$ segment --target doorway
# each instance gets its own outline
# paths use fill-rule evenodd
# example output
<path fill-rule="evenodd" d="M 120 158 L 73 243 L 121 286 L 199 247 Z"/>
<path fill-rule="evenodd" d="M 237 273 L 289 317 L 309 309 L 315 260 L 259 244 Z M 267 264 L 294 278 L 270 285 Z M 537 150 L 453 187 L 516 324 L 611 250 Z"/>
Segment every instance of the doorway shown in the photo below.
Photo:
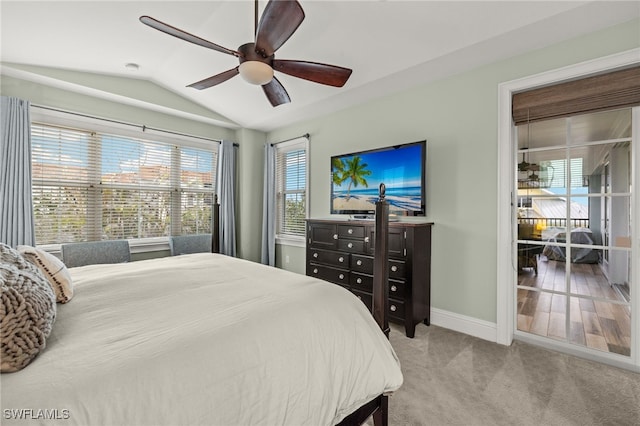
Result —
<path fill-rule="evenodd" d="M 640 296 L 636 290 L 640 274 L 635 265 L 640 265 L 639 242 L 640 204 L 636 193 L 639 183 L 640 157 L 639 153 L 640 108 L 577 115 L 517 127 L 513 125 L 511 110 L 513 93 L 637 64 L 640 48 L 620 54 L 501 84 L 499 88 L 498 211 L 498 229 L 497 342 L 509 345 L 514 338 L 568 353 L 640 372 L 640 345 L 638 341 Z M 592 120 L 610 121 L 609 133 L 588 137 Z M 626 129 L 615 124 L 620 119 L 629 124 Z"/>

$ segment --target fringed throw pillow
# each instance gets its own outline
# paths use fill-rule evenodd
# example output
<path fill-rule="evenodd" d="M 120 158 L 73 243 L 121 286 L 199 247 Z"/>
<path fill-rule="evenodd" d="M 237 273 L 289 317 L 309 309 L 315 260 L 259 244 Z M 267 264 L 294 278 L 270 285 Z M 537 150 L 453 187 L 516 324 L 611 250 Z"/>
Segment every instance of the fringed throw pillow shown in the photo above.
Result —
<path fill-rule="evenodd" d="M 47 279 L 52 287 L 56 295 L 56 301 L 59 303 L 67 303 L 73 296 L 73 289 L 71 276 L 65 264 L 59 259 L 53 255 L 35 247 L 27 246 L 18 246 L 17 249 L 26 259 L 36 265 Z"/>

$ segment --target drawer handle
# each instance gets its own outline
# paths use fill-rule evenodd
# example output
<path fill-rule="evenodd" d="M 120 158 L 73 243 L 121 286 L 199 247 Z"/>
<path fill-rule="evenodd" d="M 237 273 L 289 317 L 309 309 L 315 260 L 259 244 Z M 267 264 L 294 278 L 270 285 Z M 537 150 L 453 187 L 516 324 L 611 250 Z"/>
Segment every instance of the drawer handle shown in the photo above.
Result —
<path fill-rule="evenodd" d="M 344 274 L 340 274 L 339 277 L 340 280 L 343 280 L 344 278 Z"/>
<path fill-rule="evenodd" d="M 347 247 L 348 245 L 348 248 L 352 248 L 353 247 L 353 243 L 349 242 L 351 243 L 348 243 Z"/>
<path fill-rule="evenodd" d="M 337 240 L 338 239 L 338 235 L 336 234 L 334 234 L 333 237 L 334 240 Z"/>
<path fill-rule="evenodd" d="M 359 284 L 363 283 L 362 282 L 362 279 L 361 278 L 357 278 L 356 282 Z"/>
<path fill-rule="evenodd" d="M 364 242 L 368 243 L 369 241 L 369 237 L 365 237 L 364 240 Z"/>
<path fill-rule="evenodd" d="M 349 228 L 351 229 L 348 229 L 348 234 L 353 234 L 353 229 Z"/>
<path fill-rule="evenodd" d="M 396 292 L 397 291 L 397 287 L 394 285 L 392 285 L 390 289 L 391 289 L 392 292 Z"/>
<path fill-rule="evenodd" d="M 390 305 L 390 310 L 393 312 L 395 312 L 397 309 L 395 305 Z"/>
<path fill-rule="evenodd" d="M 313 252 L 313 257 L 316 258 L 318 257 L 318 253 L 316 251 L 314 254 Z"/>
<path fill-rule="evenodd" d="M 398 269 L 399 268 L 395 265 L 394 264 L 391 268 L 391 271 L 396 272 Z"/>
<path fill-rule="evenodd" d="M 341 263 L 344 262 L 344 258 L 343 257 L 339 257 L 338 261 Z"/>
<path fill-rule="evenodd" d="M 359 267 L 360 266 L 362 265 L 362 261 L 361 260 L 357 260 L 356 263 Z"/>
<path fill-rule="evenodd" d="M 316 268 L 314 268 L 313 273 L 316 274 L 318 273 L 318 269 Z"/>

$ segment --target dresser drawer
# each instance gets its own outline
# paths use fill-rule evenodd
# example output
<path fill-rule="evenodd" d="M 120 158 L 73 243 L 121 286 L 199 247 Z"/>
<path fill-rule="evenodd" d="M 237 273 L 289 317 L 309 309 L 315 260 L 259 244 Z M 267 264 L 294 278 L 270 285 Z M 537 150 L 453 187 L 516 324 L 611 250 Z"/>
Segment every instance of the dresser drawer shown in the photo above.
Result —
<path fill-rule="evenodd" d="M 347 238 L 360 239 L 364 239 L 366 232 L 365 233 L 366 228 L 364 226 L 356 225 L 338 225 L 338 234 L 339 238 Z"/>
<path fill-rule="evenodd" d="M 326 250 L 311 248 L 308 251 L 308 262 L 319 263 L 335 266 L 342 268 L 349 268 L 349 254 L 347 253 Z"/>
<path fill-rule="evenodd" d="M 361 240 L 357 240 L 339 239 L 338 242 L 338 249 L 344 251 L 352 253 L 365 253 L 365 242 Z"/>
<path fill-rule="evenodd" d="M 352 288 L 367 292 L 372 294 L 373 288 L 373 278 L 371 275 L 361 274 L 356 272 L 352 272 L 350 278 L 350 285 Z"/>
<path fill-rule="evenodd" d="M 404 301 L 405 295 L 405 282 L 401 281 L 391 280 L 390 278 L 388 287 L 389 293 L 389 297 L 399 299 Z"/>
<path fill-rule="evenodd" d="M 311 276 L 335 283 L 343 286 L 348 287 L 349 283 L 349 279 L 350 273 L 346 270 L 310 263 L 309 263 L 307 267 L 307 275 Z"/>
<path fill-rule="evenodd" d="M 389 316 L 399 320 L 404 320 L 405 316 L 405 307 L 404 302 L 398 301 L 393 299 L 389 299 Z"/>
<path fill-rule="evenodd" d="M 351 258 L 351 270 L 372 275 L 374 270 L 374 258 L 370 256 L 365 256 L 354 254 Z M 404 261 L 389 259 L 389 278 L 404 280 L 406 278 L 405 265 Z"/>
<path fill-rule="evenodd" d="M 365 256 L 354 254 L 351 258 L 351 266 L 352 270 L 368 274 L 373 274 L 373 270 L 374 258 L 370 256 Z"/>
<path fill-rule="evenodd" d="M 405 270 L 405 262 L 396 260 L 389 260 L 389 278 L 404 279 L 406 275 Z"/>
<path fill-rule="evenodd" d="M 351 288 L 369 293 L 373 293 L 373 277 L 369 275 L 352 272 L 350 276 L 349 285 L 350 283 Z M 389 280 L 388 287 L 388 293 L 390 298 L 394 298 L 404 300 L 405 296 L 405 284 L 403 281 Z"/>

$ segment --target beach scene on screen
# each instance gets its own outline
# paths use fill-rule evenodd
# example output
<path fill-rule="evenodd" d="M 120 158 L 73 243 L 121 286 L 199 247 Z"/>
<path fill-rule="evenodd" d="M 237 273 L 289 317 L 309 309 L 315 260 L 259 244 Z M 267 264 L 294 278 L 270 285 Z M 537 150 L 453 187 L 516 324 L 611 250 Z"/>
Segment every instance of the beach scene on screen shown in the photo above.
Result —
<path fill-rule="evenodd" d="M 379 184 L 384 183 L 386 187 L 386 199 L 390 205 L 390 210 L 397 211 L 421 211 L 422 171 L 422 145 L 410 145 L 395 149 L 373 152 L 368 152 L 332 158 L 332 206 L 334 211 L 353 211 L 374 210 L 379 197 Z"/>

